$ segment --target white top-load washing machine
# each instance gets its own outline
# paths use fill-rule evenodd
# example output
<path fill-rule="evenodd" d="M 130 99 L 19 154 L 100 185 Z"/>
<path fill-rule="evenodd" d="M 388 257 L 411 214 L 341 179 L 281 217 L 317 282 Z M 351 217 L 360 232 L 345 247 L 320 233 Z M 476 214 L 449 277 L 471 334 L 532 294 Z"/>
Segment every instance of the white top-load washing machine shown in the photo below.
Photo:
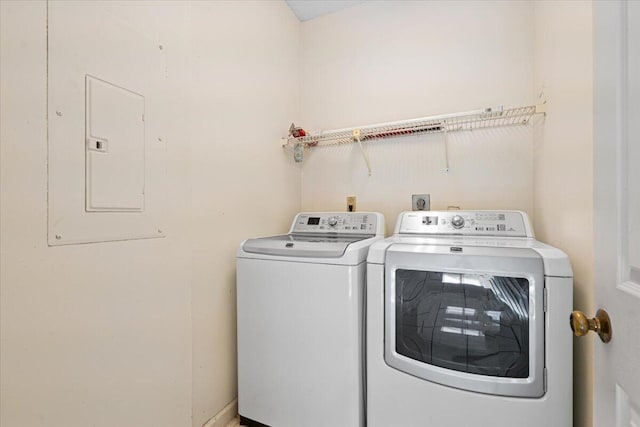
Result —
<path fill-rule="evenodd" d="M 562 251 L 535 240 L 527 214 L 515 211 L 427 211 L 401 213 L 398 219 L 394 235 L 371 246 L 368 259 L 367 308 L 367 421 L 369 427 L 451 427 L 455 426 L 510 427 L 572 427 L 572 334 L 567 320 L 572 308 L 572 272 L 568 258 Z"/>
<path fill-rule="evenodd" d="M 364 292 L 367 253 L 370 245 L 384 237 L 384 218 L 381 214 L 364 212 L 333 213 L 301 213 L 296 216 L 288 234 L 248 240 L 241 244 L 237 254 L 237 304 L 239 412 L 243 426 L 308 427 L 364 426 Z"/>

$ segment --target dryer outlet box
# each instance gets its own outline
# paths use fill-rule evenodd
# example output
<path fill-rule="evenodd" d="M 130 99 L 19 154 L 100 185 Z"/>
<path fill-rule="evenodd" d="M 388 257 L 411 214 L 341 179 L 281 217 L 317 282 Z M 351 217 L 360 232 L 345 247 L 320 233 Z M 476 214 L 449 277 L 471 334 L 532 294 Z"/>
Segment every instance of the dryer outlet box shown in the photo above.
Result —
<path fill-rule="evenodd" d="M 426 210 L 430 210 L 430 194 L 413 194 L 412 197 L 412 211 Z"/>

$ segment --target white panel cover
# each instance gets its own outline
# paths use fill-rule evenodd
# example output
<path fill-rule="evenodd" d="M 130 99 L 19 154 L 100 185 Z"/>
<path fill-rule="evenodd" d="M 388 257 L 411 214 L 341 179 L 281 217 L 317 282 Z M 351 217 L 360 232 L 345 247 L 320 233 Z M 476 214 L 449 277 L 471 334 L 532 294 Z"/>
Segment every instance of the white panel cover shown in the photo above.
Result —
<path fill-rule="evenodd" d="M 145 34 L 122 16 L 112 13 L 113 5 L 109 2 L 49 2 L 48 10 L 48 244 L 55 245 L 160 237 L 166 235 L 162 224 L 166 163 L 164 128 L 170 121 L 166 112 L 166 46 Z M 87 88 L 91 97 L 87 99 Z"/>
<path fill-rule="evenodd" d="M 144 96 L 90 76 L 86 76 L 86 208 L 90 211 L 113 211 L 144 210 L 144 154 L 145 150 L 144 117 Z"/>

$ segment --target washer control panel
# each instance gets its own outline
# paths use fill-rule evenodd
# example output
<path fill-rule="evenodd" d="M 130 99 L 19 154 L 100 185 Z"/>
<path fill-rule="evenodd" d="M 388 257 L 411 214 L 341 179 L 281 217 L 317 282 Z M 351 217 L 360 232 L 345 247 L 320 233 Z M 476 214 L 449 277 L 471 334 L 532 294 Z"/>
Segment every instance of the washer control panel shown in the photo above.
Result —
<path fill-rule="evenodd" d="M 352 234 L 360 234 L 369 235 L 376 234 L 377 228 L 377 215 L 368 213 L 333 212 L 331 213 L 301 213 L 296 216 L 291 232 L 294 233 L 329 233 Z"/>
<path fill-rule="evenodd" d="M 516 211 L 414 211 L 401 213 L 396 226 L 396 234 L 455 235 L 521 237 L 533 237 L 528 217 L 524 212 Z"/>

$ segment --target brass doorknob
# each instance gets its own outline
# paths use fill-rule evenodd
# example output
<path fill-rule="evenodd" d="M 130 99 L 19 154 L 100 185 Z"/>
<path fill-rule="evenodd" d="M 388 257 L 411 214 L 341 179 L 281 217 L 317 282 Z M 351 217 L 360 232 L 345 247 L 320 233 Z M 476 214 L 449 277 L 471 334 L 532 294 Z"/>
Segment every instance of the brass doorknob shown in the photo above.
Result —
<path fill-rule="evenodd" d="M 612 335 L 612 331 L 610 318 L 607 312 L 603 309 L 599 309 L 594 318 L 590 319 L 581 311 L 573 311 L 570 316 L 570 326 L 575 336 L 584 336 L 590 331 L 596 332 L 604 343 L 611 341 Z"/>

